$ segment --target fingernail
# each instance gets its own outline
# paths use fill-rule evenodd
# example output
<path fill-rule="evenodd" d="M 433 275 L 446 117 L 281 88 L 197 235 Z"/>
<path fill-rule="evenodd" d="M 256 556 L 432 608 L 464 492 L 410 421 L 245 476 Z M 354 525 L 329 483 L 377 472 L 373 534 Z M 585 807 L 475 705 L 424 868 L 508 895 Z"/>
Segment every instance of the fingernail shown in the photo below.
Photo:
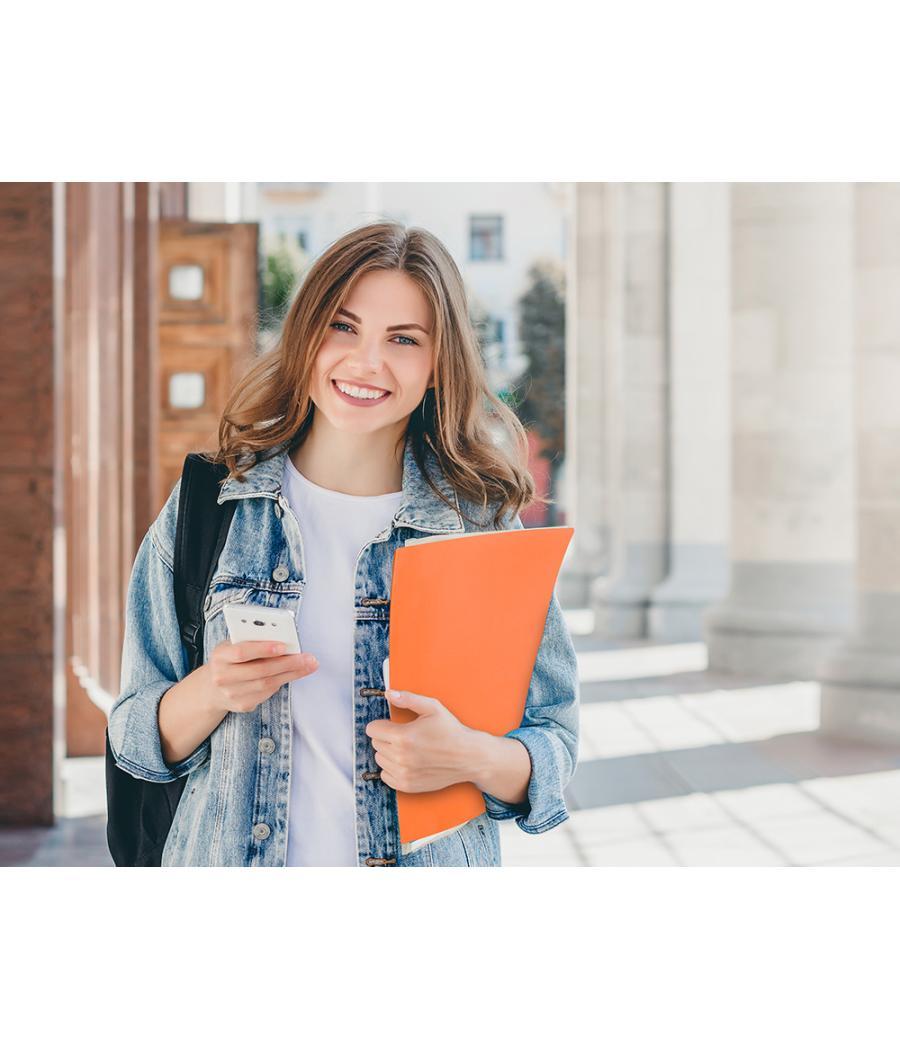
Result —
<path fill-rule="evenodd" d="M 310 668 L 314 668 L 318 666 L 318 661 L 315 656 L 311 655 L 307 655 L 305 659 L 306 665 Z"/>
<path fill-rule="evenodd" d="M 276 643 L 271 646 L 271 651 L 273 654 L 280 655 L 286 652 L 286 645 L 283 643 Z"/>

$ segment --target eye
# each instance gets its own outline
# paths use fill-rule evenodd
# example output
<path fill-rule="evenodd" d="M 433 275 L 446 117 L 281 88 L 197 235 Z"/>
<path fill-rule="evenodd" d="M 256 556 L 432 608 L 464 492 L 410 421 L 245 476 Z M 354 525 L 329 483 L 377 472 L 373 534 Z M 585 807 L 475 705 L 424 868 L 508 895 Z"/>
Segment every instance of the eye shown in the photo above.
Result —
<path fill-rule="evenodd" d="M 336 321 L 331 323 L 330 327 L 340 330 L 346 330 L 351 333 L 355 332 L 351 325 L 345 322 Z M 398 335 L 392 338 L 408 340 L 407 342 L 399 345 L 410 345 L 417 346 L 420 344 L 414 338 L 403 335 Z"/>

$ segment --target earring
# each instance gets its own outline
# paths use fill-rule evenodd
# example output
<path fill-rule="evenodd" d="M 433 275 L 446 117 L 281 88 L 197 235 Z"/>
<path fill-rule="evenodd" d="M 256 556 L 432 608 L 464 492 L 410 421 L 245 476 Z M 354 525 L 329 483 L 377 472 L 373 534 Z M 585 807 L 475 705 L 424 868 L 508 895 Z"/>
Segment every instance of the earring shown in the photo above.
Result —
<path fill-rule="evenodd" d="M 428 389 L 432 389 L 428 387 L 421 403 L 422 428 L 425 441 L 426 441 L 433 450 L 435 447 L 428 433 L 425 415 L 425 400 L 427 399 Z"/>

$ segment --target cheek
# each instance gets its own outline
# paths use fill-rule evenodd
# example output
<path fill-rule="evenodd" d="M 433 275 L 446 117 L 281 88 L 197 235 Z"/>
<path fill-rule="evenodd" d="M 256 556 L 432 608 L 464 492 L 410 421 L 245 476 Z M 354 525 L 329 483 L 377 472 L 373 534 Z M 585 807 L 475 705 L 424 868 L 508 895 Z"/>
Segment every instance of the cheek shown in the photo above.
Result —
<path fill-rule="evenodd" d="M 407 408 L 417 405 L 422 399 L 425 393 L 427 384 L 427 372 L 425 376 L 418 375 L 398 377 L 403 393 L 403 402 Z"/>
<path fill-rule="evenodd" d="M 328 383 L 327 376 L 333 365 L 329 360 L 329 355 L 320 351 L 315 360 L 309 379 L 309 395 L 315 402 L 321 402 Z"/>
<path fill-rule="evenodd" d="M 327 342 L 321 347 L 316 356 L 312 374 L 314 381 L 322 383 L 327 376 L 329 372 L 333 370 L 340 356 L 340 352 L 335 347 L 329 346 Z"/>
<path fill-rule="evenodd" d="M 320 346 L 315 358 L 315 365 L 317 370 L 320 370 L 332 363 L 339 352 L 331 339 L 326 339 L 324 343 Z"/>
<path fill-rule="evenodd" d="M 426 355 L 420 358 L 404 361 L 402 369 L 398 366 L 396 370 L 398 375 L 402 375 L 405 386 L 411 389 L 419 390 L 425 388 L 429 380 L 432 366 L 430 360 Z"/>

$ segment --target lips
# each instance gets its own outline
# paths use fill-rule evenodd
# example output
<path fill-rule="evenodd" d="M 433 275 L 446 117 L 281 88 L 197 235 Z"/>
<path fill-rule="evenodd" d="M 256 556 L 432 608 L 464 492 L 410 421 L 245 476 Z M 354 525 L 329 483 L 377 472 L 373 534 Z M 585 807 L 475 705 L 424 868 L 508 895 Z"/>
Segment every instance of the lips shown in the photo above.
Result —
<path fill-rule="evenodd" d="M 340 378 L 332 380 L 335 384 L 340 383 L 346 386 L 350 386 L 370 391 L 389 392 L 384 390 L 384 388 L 379 388 L 372 385 L 356 381 L 346 380 Z"/>
<path fill-rule="evenodd" d="M 332 386 L 337 396 L 349 404 L 362 407 L 377 405 L 383 403 L 390 395 L 390 391 L 385 391 L 381 396 L 374 398 L 359 399 L 352 396 L 341 391 L 337 384 L 337 380 L 332 380 Z M 376 390 L 381 389 L 362 384 L 348 384 L 346 385 L 352 385 L 364 389 Z"/>

